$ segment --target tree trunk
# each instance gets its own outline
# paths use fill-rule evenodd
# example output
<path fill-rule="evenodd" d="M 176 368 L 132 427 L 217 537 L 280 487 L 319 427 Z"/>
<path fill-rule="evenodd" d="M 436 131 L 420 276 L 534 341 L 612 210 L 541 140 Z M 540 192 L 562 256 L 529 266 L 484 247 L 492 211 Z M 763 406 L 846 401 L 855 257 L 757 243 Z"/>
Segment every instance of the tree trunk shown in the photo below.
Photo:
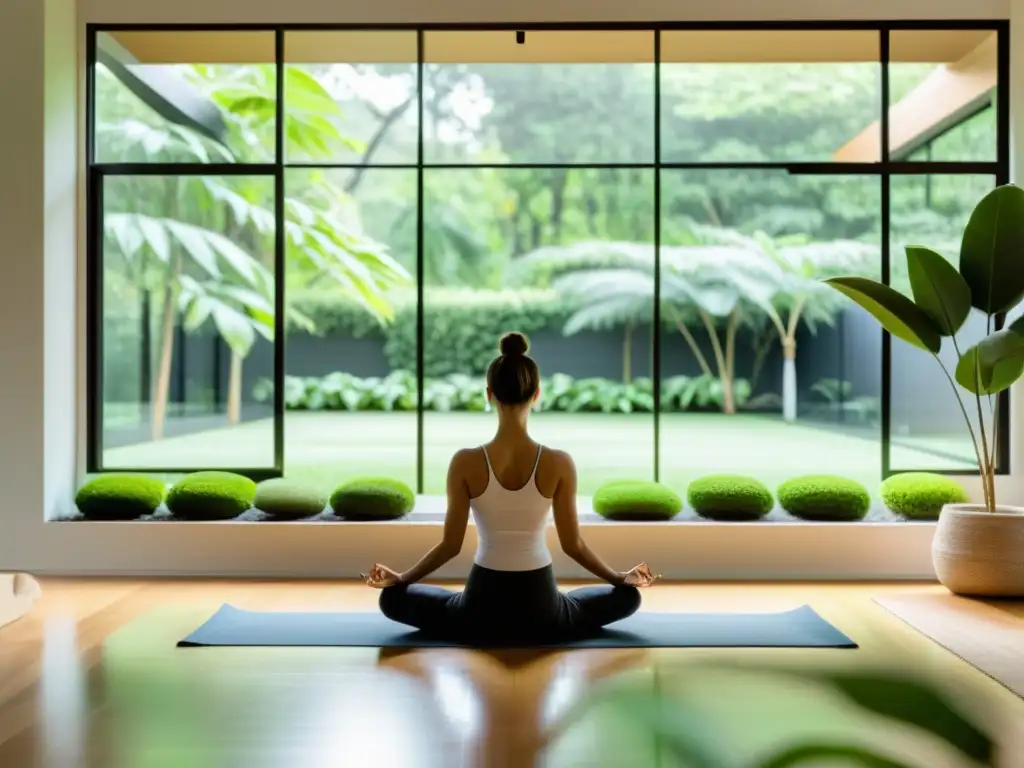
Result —
<path fill-rule="evenodd" d="M 155 441 L 163 439 L 168 406 L 170 379 L 173 359 L 175 323 L 177 316 L 178 282 L 180 270 L 180 258 L 172 253 L 172 263 L 164 293 L 164 301 L 161 331 L 161 350 L 151 408 L 151 439 Z"/>
<path fill-rule="evenodd" d="M 406 111 L 415 99 L 411 96 L 387 113 L 382 113 L 375 109 L 371 110 L 380 122 L 374 134 L 368 143 L 360 164 L 356 167 L 345 185 L 345 191 L 351 194 L 355 193 L 366 172 L 370 165 L 374 155 L 379 148 L 384 138 L 391 128 Z"/>
<path fill-rule="evenodd" d="M 784 360 L 782 390 L 783 398 L 783 418 L 786 423 L 792 423 L 796 421 L 798 400 L 797 391 L 797 377 L 795 365 L 796 351 L 796 344 L 795 339 L 788 337 L 783 339 L 783 354 Z"/>
<path fill-rule="evenodd" d="M 736 410 L 733 392 L 733 384 L 725 351 L 724 351 L 713 320 L 705 310 L 701 309 L 698 311 L 710 340 L 715 359 L 723 395 L 722 410 L 723 414 L 734 414 Z M 734 318 L 738 318 L 738 313 L 735 309 L 729 318 L 728 327 L 733 328 Z M 729 347 L 729 330 L 727 330 L 727 342 L 725 346 Z"/>
<path fill-rule="evenodd" d="M 709 377 L 713 377 L 713 373 L 695 338 L 685 323 L 674 315 L 672 319 L 675 324 L 677 329 L 683 337 L 694 356 L 703 374 Z"/>
<path fill-rule="evenodd" d="M 564 196 L 567 179 L 567 169 L 555 169 L 551 187 L 552 195 L 551 213 L 552 241 L 556 245 L 561 243 L 564 209 Z"/>
<path fill-rule="evenodd" d="M 229 424 L 234 425 L 240 422 L 241 411 L 243 358 L 232 349 L 230 361 L 227 402 L 227 419 Z"/>
<path fill-rule="evenodd" d="M 632 375 L 632 341 L 633 329 L 632 322 L 627 321 L 625 324 L 623 343 L 623 382 L 627 384 L 631 383 Z"/>
<path fill-rule="evenodd" d="M 797 417 L 798 404 L 797 381 L 795 364 L 796 354 L 796 338 L 801 315 L 806 302 L 806 296 L 798 296 L 791 309 L 786 326 L 785 333 L 780 339 L 783 349 L 784 362 L 783 377 L 783 415 L 785 423 L 793 423 Z"/>
<path fill-rule="evenodd" d="M 725 351 L 725 364 L 722 376 L 723 398 L 723 411 L 728 414 L 734 414 L 737 410 L 734 385 L 735 377 L 735 341 L 740 319 L 740 309 L 735 309 L 731 314 L 727 323 Z"/>
<path fill-rule="evenodd" d="M 754 350 L 754 358 L 752 366 L 750 381 L 752 391 L 757 389 L 759 381 L 767 355 L 773 345 L 776 335 L 770 328 L 768 333 L 762 332 L 758 338 Z"/>

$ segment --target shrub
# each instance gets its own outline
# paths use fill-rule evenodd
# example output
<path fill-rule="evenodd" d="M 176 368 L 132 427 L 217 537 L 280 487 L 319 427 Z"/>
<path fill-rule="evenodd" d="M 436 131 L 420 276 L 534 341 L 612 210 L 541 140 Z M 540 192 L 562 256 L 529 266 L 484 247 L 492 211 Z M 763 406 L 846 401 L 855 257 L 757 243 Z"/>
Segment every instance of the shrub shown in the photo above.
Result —
<path fill-rule="evenodd" d="M 695 409 L 720 409 L 724 401 L 724 394 L 721 381 L 718 377 L 703 375 L 698 377 L 676 376 L 664 380 L 662 386 L 662 406 L 665 411 L 685 411 Z M 738 378 L 733 381 L 733 399 L 737 408 L 742 408 L 751 399 L 752 386 L 747 379 Z"/>
<path fill-rule="evenodd" d="M 803 520 L 820 521 L 854 521 L 862 519 L 868 512 L 871 502 L 870 495 L 863 485 L 855 481 L 839 476 L 829 475 L 808 475 L 792 479 L 779 486 L 777 493 L 779 503 L 788 513 Z"/>
<path fill-rule="evenodd" d="M 76 494 L 75 503 L 82 515 L 89 520 L 105 521 L 131 520 L 153 514 L 163 502 L 167 487 L 163 481 L 143 475 L 117 474 L 99 476 L 85 483 Z"/>
<path fill-rule="evenodd" d="M 285 402 L 288 410 L 413 411 L 416 406 L 416 378 L 411 371 L 397 370 L 384 377 L 360 378 L 347 373 L 337 372 L 320 377 L 285 377 Z M 654 389 L 652 379 L 644 377 L 635 379 L 629 384 L 601 378 L 576 379 L 564 374 L 555 374 L 542 380 L 543 410 L 556 412 L 651 413 L 654 407 Z M 442 379 L 424 379 L 424 409 L 437 412 L 484 411 L 486 382 L 483 376 L 452 374 Z M 677 376 L 664 381 L 662 403 L 666 411 L 721 408 L 722 394 L 720 382 L 714 378 Z M 265 380 L 257 383 L 254 394 L 259 402 L 269 402 L 273 396 L 273 381 Z M 734 395 L 740 406 L 750 394 L 750 384 L 744 380 L 736 380 Z"/>
<path fill-rule="evenodd" d="M 880 495 L 887 507 L 895 513 L 912 520 L 937 520 L 942 508 L 945 504 L 964 503 L 969 501 L 968 494 L 960 483 L 948 477 L 930 473 L 905 473 L 892 476 L 882 483 Z"/>
<path fill-rule="evenodd" d="M 687 489 L 687 499 L 689 504 L 700 517 L 723 521 L 745 521 L 761 519 L 772 510 L 774 503 L 773 496 L 766 486 L 756 479 L 737 475 L 720 474 L 702 477 L 692 482 Z"/>
<path fill-rule="evenodd" d="M 665 485 L 650 481 L 614 481 L 604 485 L 597 490 L 593 498 L 593 508 L 596 513 L 610 520 L 647 520 L 654 521 L 669 520 L 681 512 L 683 505 L 681 497 L 674 491 Z"/>
<path fill-rule="evenodd" d="M 324 494 L 306 484 L 283 478 L 277 478 L 263 481 L 257 486 L 252 506 L 276 518 L 294 520 L 316 516 L 323 512 L 326 506 L 326 498 Z"/>
<path fill-rule="evenodd" d="M 166 503 L 169 510 L 177 517 L 188 520 L 225 520 L 234 518 L 247 511 L 252 505 L 256 490 L 256 483 L 250 479 L 230 472 L 204 471 L 188 475 L 172 487 L 167 496 Z"/>
<path fill-rule="evenodd" d="M 551 290 L 515 290 L 493 291 L 470 289 L 432 289 L 424 308 L 424 374 L 433 379 L 459 373 L 483 375 L 489 363 L 497 354 L 496 346 L 498 337 L 512 327 L 529 334 L 545 329 L 562 327 L 571 315 L 570 308 Z M 363 338 L 376 335 L 384 340 L 384 351 L 391 368 L 398 370 L 416 358 L 416 292 L 398 293 L 392 302 L 394 317 L 386 326 L 378 324 L 362 305 L 335 292 L 315 291 L 299 291 L 289 295 L 289 305 L 297 313 L 311 320 L 317 335 Z"/>
<path fill-rule="evenodd" d="M 336 488 L 330 496 L 329 505 L 337 516 L 350 520 L 391 520 L 403 517 L 411 511 L 414 505 L 415 495 L 407 485 L 397 480 L 381 477 L 367 477 L 346 482 Z"/>

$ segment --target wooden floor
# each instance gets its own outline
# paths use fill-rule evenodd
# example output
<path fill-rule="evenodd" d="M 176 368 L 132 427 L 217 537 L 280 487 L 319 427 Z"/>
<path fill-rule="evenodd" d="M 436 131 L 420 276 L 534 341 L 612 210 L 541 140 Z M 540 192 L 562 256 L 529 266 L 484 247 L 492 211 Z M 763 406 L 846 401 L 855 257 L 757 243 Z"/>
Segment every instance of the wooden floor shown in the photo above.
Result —
<path fill-rule="evenodd" d="M 774 611 L 809 603 L 862 646 L 857 650 L 716 650 L 644 649 L 493 653 L 442 649 L 393 653 L 370 649 L 175 649 L 174 644 L 226 601 L 244 608 L 272 610 L 370 610 L 377 594 L 361 585 L 290 582 L 47 580 L 43 582 L 44 595 L 33 615 L 0 630 L 0 766 L 6 768 L 232 768 L 357 766 L 370 768 L 570 766 L 669 766 L 655 745 L 597 714 L 553 738 L 550 729 L 602 678 L 620 672 L 688 689 L 729 721 L 738 757 L 750 758 L 787 736 L 772 718 L 779 715 L 806 733 L 834 735 L 865 743 L 879 742 L 929 768 L 961 765 L 948 753 L 929 754 L 911 735 L 876 727 L 785 681 L 770 681 L 756 696 L 694 667 L 710 660 L 753 660 L 780 665 L 891 665 L 934 680 L 980 718 L 1001 743 L 1001 766 L 1024 766 L 1024 702 L 886 613 L 870 600 L 881 593 L 934 590 L 938 587 L 911 585 L 659 585 L 645 593 L 644 611 Z"/>

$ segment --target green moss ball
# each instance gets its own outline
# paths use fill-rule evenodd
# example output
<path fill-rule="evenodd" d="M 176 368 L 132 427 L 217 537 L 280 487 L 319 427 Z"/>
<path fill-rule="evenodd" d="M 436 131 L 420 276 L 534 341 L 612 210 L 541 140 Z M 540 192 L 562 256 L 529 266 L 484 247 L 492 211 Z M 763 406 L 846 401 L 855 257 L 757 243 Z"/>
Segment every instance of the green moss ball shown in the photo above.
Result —
<path fill-rule="evenodd" d="M 163 502 L 167 487 L 164 482 L 155 478 L 143 475 L 121 474 L 112 474 L 99 476 L 85 483 L 76 494 L 75 503 L 80 512 L 86 519 L 98 521 L 118 521 L 133 520 L 154 513 Z"/>
<path fill-rule="evenodd" d="M 697 514 L 705 518 L 722 521 L 749 521 L 761 519 L 772 510 L 774 503 L 773 495 L 764 484 L 753 478 L 736 475 L 720 474 L 702 477 L 692 482 L 687 489 L 687 501 Z"/>
<path fill-rule="evenodd" d="M 593 498 L 593 508 L 596 513 L 610 520 L 660 521 L 672 519 L 682 511 L 683 503 L 679 494 L 663 484 L 650 481 L 616 481 L 605 484 L 596 491 Z"/>
<path fill-rule="evenodd" d="M 370 521 L 399 519 L 412 512 L 415 500 L 415 494 L 406 484 L 390 478 L 380 477 L 368 477 L 351 480 L 337 487 L 330 496 L 329 505 L 335 514 L 348 520 L 357 520 Z"/>
<path fill-rule="evenodd" d="M 324 494 L 306 484 L 283 478 L 277 478 L 263 481 L 257 486 L 253 504 L 255 508 L 275 518 L 285 520 L 296 520 L 316 516 L 323 512 L 326 506 L 327 500 Z"/>
<path fill-rule="evenodd" d="M 891 511 L 908 519 L 915 520 L 937 520 L 942 508 L 945 504 L 965 503 L 969 501 L 968 494 L 960 483 L 946 476 L 931 473 L 915 472 L 894 475 L 882 483 L 880 493 L 882 500 Z"/>
<path fill-rule="evenodd" d="M 172 487 L 167 496 L 166 504 L 171 513 L 180 519 L 203 521 L 232 519 L 246 512 L 252 505 L 256 490 L 256 483 L 250 479 L 234 473 L 215 471 L 204 471 L 188 475 Z"/>
<path fill-rule="evenodd" d="M 812 521 L 855 521 L 863 519 L 870 507 L 871 501 L 868 491 L 862 484 L 844 477 L 831 475 L 808 475 L 792 479 L 779 486 L 777 493 L 779 504 L 790 514 L 800 519 Z"/>

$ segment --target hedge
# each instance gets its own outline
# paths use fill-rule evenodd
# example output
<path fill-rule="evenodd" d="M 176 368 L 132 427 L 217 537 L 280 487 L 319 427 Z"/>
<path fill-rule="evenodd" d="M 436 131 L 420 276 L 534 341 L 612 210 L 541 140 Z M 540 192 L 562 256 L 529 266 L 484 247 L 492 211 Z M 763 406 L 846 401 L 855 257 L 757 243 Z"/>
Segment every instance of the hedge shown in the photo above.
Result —
<path fill-rule="evenodd" d="M 635 481 L 625 480 L 606 483 L 595 492 L 592 502 L 594 512 L 607 519 L 633 521 L 653 521 L 670 520 L 681 512 L 683 505 L 682 499 L 674 490 L 663 484 L 651 481 Z"/>
<path fill-rule="evenodd" d="M 118 474 L 110 474 L 97 476 L 85 483 L 78 491 L 75 498 L 75 505 L 86 519 L 100 521 L 115 521 L 132 520 L 152 514 L 160 507 L 166 493 L 166 484 L 161 480 L 144 475 Z"/>
<path fill-rule="evenodd" d="M 175 517 L 186 520 L 208 521 L 233 519 L 247 511 L 252 505 L 256 491 L 256 483 L 248 478 L 234 473 L 218 471 L 203 471 L 187 475 L 171 488 L 167 495 L 166 506 Z"/>
<path fill-rule="evenodd" d="M 396 370 L 384 377 L 359 377 L 343 372 L 335 372 L 322 377 L 285 377 L 285 405 L 288 410 L 337 411 L 414 411 L 417 402 L 416 380 L 412 371 Z M 628 384 L 603 378 L 575 379 L 565 374 L 555 374 L 542 380 L 541 409 L 556 412 L 651 413 L 654 408 L 653 381 L 641 376 Z M 479 412 L 486 409 L 484 376 L 473 376 L 458 373 L 437 379 L 424 379 L 424 410 L 440 412 L 461 411 Z M 676 376 L 664 380 L 662 388 L 662 409 L 667 412 L 720 409 L 722 404 L 722 387 L 716 378 Z M 273 381 L 265 379 L 255 384 L 254 395 L 257 401 L 269 403 L 273 395 Z M 750 392 L 750 383 L 741 379 L 735 382 L 735 397 L 737 405 L 742 408 Z"/>
<path fill-rule="evenodd" d="M 347 520 L 378 521 L 400 519 L 411 512 L 415 502 L 415 495 L 410 487 L 400 481 L 385 477 L 364 477 L 345 482 L 337 487 L 330 496 L 329 504 L 334 514 Z"/>
<path fill-rule="evenodd" d="M 707 475 L 694 481 L 687 488 L 687 501 L 697 514 L 704 518 L 721 521 L 751 521 L 760 519 L 772 510 L 774 503 L 773 495 L 764 484 L 753 478 L 730 474 Z"/>
<path fill-rule="evenodd" d="M 780 485 L 776 493 L 780 507 L 798 519 L 813 521 L 857 521 L 863 519 L 869 510 L 871 503 L 870 495 L 863 485 L 851 479 L 833 475 L 807 475 L 792 479 Z"/>
<path fill-rule="evenodd" d="M 895 475 L 882 482 L 880 495 L 883 501 L 890 510 L 903 517 L 912 520 L 937 520 L 944 505 L 957 503 L 967 503 L 970 497 L 960 483 L 949 477 L 932 473 L 912 472 Z"/>
<path fill-rule="evenodd" d="M 548 290 L 496 291 L 461 289 L 440 289 L 426 288 L 424 300 L 424 374 L 430 377 L 441 377 L 458 372 L 481 375 L 495 356 L 499 336 L 511 328 L 529 334 L 548 328 L 562 328 L 571 315 L 571 310 L 557 294 Z M 333 293 L 300 291 L 289 293 L 288 307 L 312 321 L 317 336 L 337 335 L 350 338 L 383 337 L 385 354 L 391 368 L 396 370 L 412 368 L 416 359 L 416 293 L 402 291 L 392 298 L 394 317 L 388 324 L 380 325 L 361 304 Z"/>
<path fill-rule="evenodd" d="M 319 490 L 307 484 L 286 478 L 275 478 L 263 481 L 257 485 L 252 506 L 272 517 L 281 520 L 294 520 L 313 517 L 322 513 L 327 505 L 326 496 Z"/>

